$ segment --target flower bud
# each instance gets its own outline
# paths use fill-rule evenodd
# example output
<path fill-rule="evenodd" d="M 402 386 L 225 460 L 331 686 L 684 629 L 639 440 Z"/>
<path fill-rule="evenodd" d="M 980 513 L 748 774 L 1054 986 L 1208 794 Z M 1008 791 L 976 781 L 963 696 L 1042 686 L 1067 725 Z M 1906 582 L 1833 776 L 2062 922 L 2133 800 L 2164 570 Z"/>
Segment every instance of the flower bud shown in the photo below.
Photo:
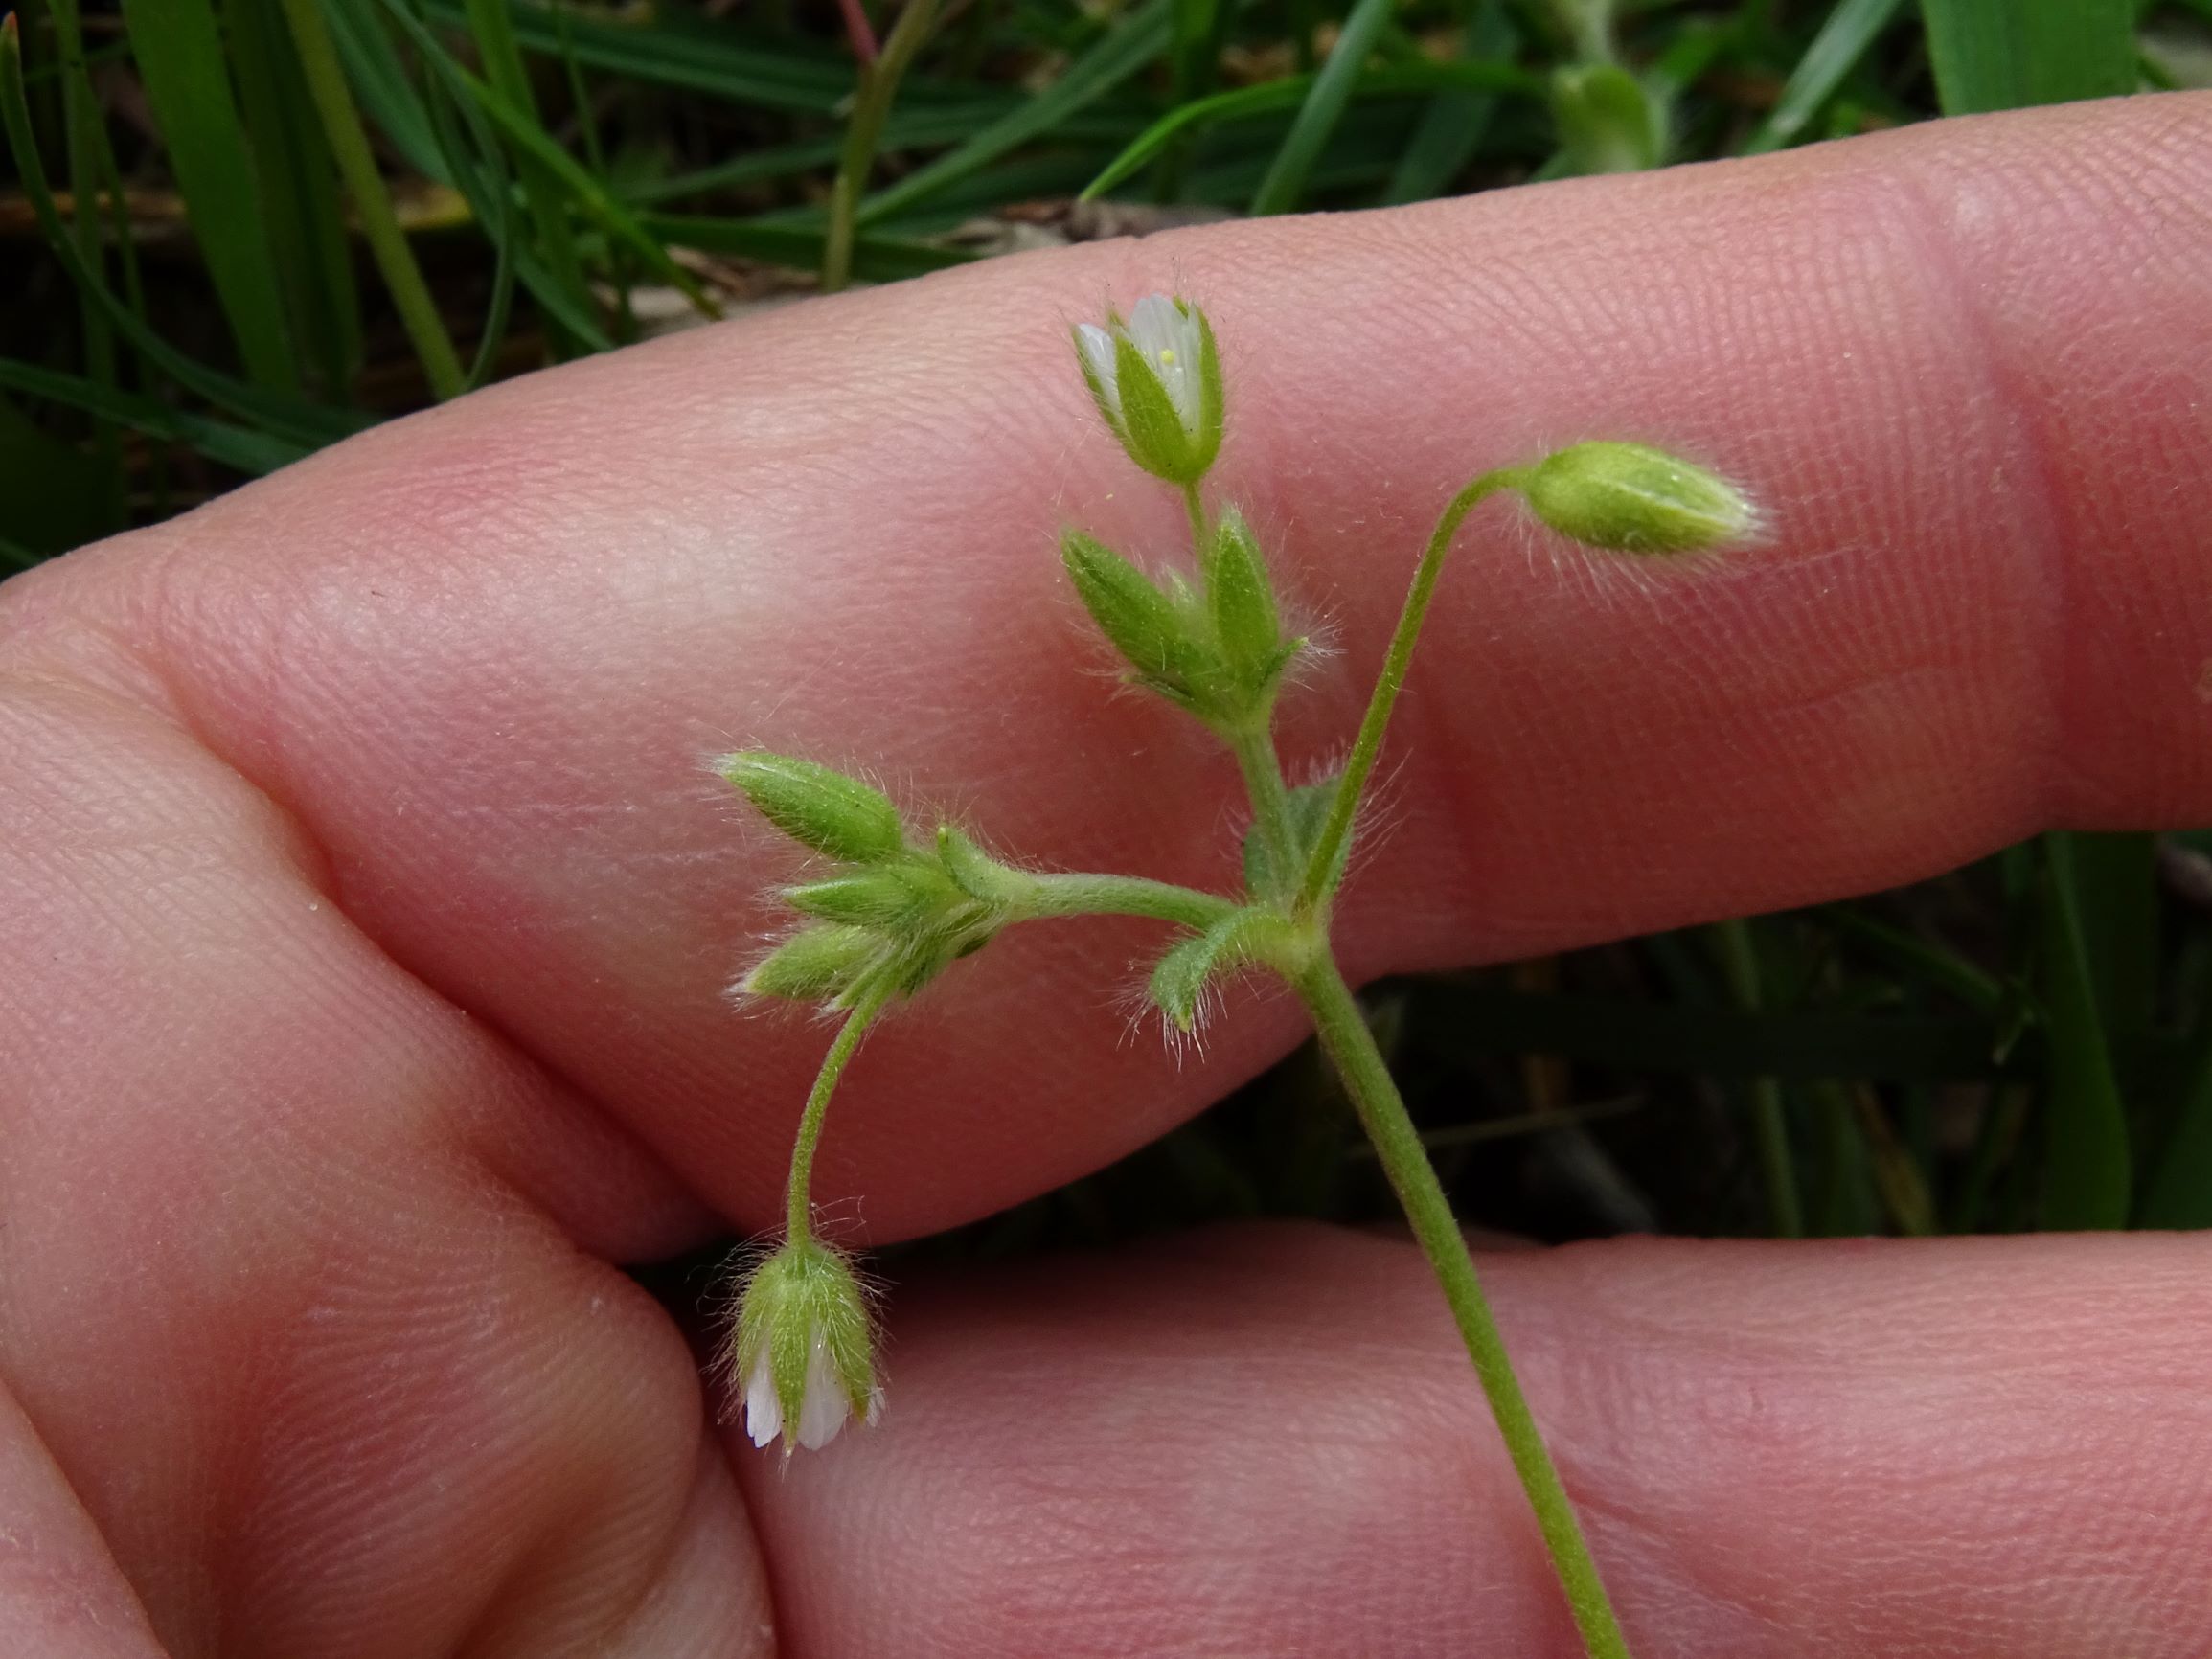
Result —
<path fill-rule="evenodd" d="M 832 922 L 807 928 L 773 950 L 740 980 L 736 989 L 742 993 L 807 1001 L 837 1001 L 885 954 L 885 940 L 865 928 Z"/>
<path fill-rule="evenodd" d="M 1224 664 L 1237 690 L 1264 709 L 1276 680 L 1298 648 L 1283 640 L 1275 599 L 1259 545 L 1242 516 L 1232 507 L 1223 514 L 1205 563 L 1204 575 L 1208 611 Z"/>
<path fill-rule="evenodd" d="M 875 863 L 900 854 L 905 847 L 897 808 L 882 793 L 860 782 L 810 761 L 762 751 L 744 751 L 722 758 L 717 768 L 778 829 L 819 853 L 854 863 Z"/>
<path fill-rule="evenodd" d="M 1720 476 L 1664 452 L 1638 444 L 1591 441 L 1556 452 L 1529 470 L 1521 486 L 1536 516 L 1555 531 L 1596 548 L 1637 554 L 1677 554 L 1710 550 L 1744 539 L 1756 528 L 1756 511 L 1745 497 Z"/>
<path fill-rule="evenodd" d="M 1165 593 L 1129 561 L 1089 537 L 1072 532 L 1063 538 L 1062 559 L 1080 597 L 1101 630 L 1136 670 L 1143 682 L 1178 703 L 1209 717 L 1223 690 L 1225 671 L 1219 649 L 1206 638 L 1207 627 L 1187 589 L 1177 582 L 1175 594 Z"/>
<path fill-rule="evenodd" d="M 1599 63 L 1565 66 L 1553 73 L 1550 101 L 1566 170 L 1577 174 L 1626 172 L 1653 169 L 1664 161 L 1667 125 L 1663 107 L 1635 77 L 1616 65 Z"/>
<path fill-rule="evenodd" d="M 881 1393 L 874 1378 L 872 1328 L 866 1297 L 843 1255 L 816 1239 L 788 1241 L 752 1274 L 741 1296 L 731 1353 L 734 1378 L 741 1389 L 746 1429 L 754 1445 L 764 1447 L 781 1436 L 787 1455 L 794 1444 L 815 1450 L 833 1439 L 852 1416 L 873 1425 L 881 1411 Z"/>
<path fill-rule="evenodd" d="M 967 897 L 940 866 L 916 859 L 901 859 L 865 867 L 786 890 L 784 897 L 793 908 L 825 920 L 898 933 L 927 925 L 947 908 L 966 902 Z"/>
<path fill-rule="evenodd" d="M 1215 339 L 1203 311 L 1178 298 L 1154 293 L 1139 301 L 1126 323 L 1109 312 L 1107 325 L 1079 324 L 1074 333 L 1083 374 L 1101 413 L 1132 460 L 1150 473 L 1178 485 L 1195 485 L 1206 475 L 1219 452 L 1223 425 L 1222 379 Z"/>

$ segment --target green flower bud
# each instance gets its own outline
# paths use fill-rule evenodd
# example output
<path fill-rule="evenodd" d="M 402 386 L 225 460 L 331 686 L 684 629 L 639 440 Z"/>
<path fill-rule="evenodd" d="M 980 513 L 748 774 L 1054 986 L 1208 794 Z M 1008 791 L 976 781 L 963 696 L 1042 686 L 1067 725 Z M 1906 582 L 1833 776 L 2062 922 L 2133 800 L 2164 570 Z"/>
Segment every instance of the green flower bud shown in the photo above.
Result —
<path fill-rule="evenodd" d="M 794 1444 L 812 1450 L 828 1443 L 853 1416 L 872 1425 L 879 1417 L 882 1396 L 874 1378 L 872 1324 L 864 1292 L 844 1256 L 816 1239 L 789 1241 L 752 1274 L 742 1293 L 730 1356 L 734 1378 L 742 1391 L 746 1429 L 754 1444 L 763 1448 L 781 1436 L 787 1455 Z"/>
<path fill-rule="evenodd" d="M 1561 68 L 1554 73 L 1550 100 L 1566 170 L 1580 175 L 1645 170 L 1661 165 L 1666 148 L 1666 124 L 1663 107 L 1635 77 L 1614 64 L 1584 64 Z"/>
<path fill-rule="evenodd" d="M 1185 706 L 1210 716 L 1228 678 L 1219 651 L 1206 637 L 1206 625 L 1179 582 L 1174 596 L 1164 592 L 1127 559 L 1081 533 L 1070 533 L 1063 538 L 1062 559 L 1080 597 L 1100 628 L 1149 686 Z"/>
<path fill-rule="evenodd" d="M 1611 442 L 1579 443 L 1549 456 L 1527 473 L 1521 485 L 1533 511 L 1550 528 L 1590 546 L 1619 552 L 1664 555 L 1712 550 L 1745 538 L 1756 527 L 1757 513 L 1749 501 L 1722 478 L 1678 458 L 1643 445 Z"/>
<path fill-rule="evenodd" d="M 897 933 L 928 924 L 947 908 L 966 902 L 966 896 L 941 868 L 917 859 L 884 862 L 786 890 L 784 897 L 797 911 L 828 920 Z"/>
<path fill-rule="evenodd" d="M 778 829 L 816 852 L 851 863 L 873 863 L 899 855 L 905 847 L 898 810 L 883 794 L 861 782 L 806 761 L 761 751 L 746 751 L 723 757 L 717 768 Z"/>
<path fill-rule="evenodd" d="M 831 923 L 808 928 L 776 948 L 740 980 L 737 989 L 742 993 L 809 1001 L 836 1001 L 885 953 L 885 940 L 861 927 Z"/>
<path fill-rule="evenodd" d="M 1276 603 L 1259 545 L 1241 514 L 1232 507 L 1221 517 L 1205 566 L 1206 603 L 1221 655 L 1235 688 L 1257 704 L 1263 704 L 1298 647 L 1283 640 Z"/>
<path fill-rule="evenodd" d="M 1150 473 L 1178 485 L 1195 485 L 1204 477 L 1219 454 L 1223 425 L 1222 377 L 1213 332 L 1203 311 L 1178 298 L 1154 293 L 1139 301 L 1126 323 L 1109 313 L 1107 325 L 1079 324 L 1074 333 L 1084 376 L 1102 414 L 1132 460 Z"/>

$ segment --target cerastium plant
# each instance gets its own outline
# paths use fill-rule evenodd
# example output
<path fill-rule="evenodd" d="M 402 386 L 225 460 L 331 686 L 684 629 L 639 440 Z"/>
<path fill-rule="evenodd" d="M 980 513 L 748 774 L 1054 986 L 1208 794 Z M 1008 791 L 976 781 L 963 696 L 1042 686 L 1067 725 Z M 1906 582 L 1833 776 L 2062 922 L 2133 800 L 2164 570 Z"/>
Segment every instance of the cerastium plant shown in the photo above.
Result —
<path fill-rule="evenodd" d="M 1446 556 L 1466 517 L 1491 494 L 1516 490 L 1545 526 L 1596 549 L 1647 559 L 1708 552 L 1744 538 L 1754 522 L 1746 498 L 1712 472 L 1643 445 L 1593 441 L 1476 477 L 1448 504 L 1423 554 L 1363 719 L 1340 773 L 1298 789 L 1286 787 L 1271 727 L 1283 677 L 1307 642 L 1286 635 L 1260 546 L 1235 506 L 1208 503 L 1202 487 L 1221 443 L 1224 387 L 1208 318 L 1187 301 L 1153 294 L 1122 318 L 1075 329 L 1078 360 L 1099 409 L 1132 461 L 1184 495 L 1193 541 L 1192 570 L 1153 575 L 1080 532 L 1065 535 L 1061 558 L 1082 601 L 1138 683 L 1189 712 L 1236 754 L 1251 801 L 1240 889 L 1218 895 L 1130 876 L 1034 871 L 994 858 L 950 823 L 918 836 L 877 788 L 804 761 L 753 750 L 725 757 L 718 767 L 770 822 L 829 863 L 822 875 L 783 894 L 809 922 L 741 978 L 741 992 L 820 1003 L 844 1018 L 805 1106 L 790 1167 L 785 1240 L 745 1281 L 729 1356 L 754 1443 L 819 1447 L 855 1415 L 873 1422 L 878 1408 L 868 1304 L 847 1259 L 813 1234 L 810 1173 L 830 1097 L 872 1020 L 1012 923 L 1108 912 L 1152 918 L 1182 930 L 1152 969 L 1148 994 L 1169 1023 L 1188 1034 L 1213 983 L 1253 968 L 1278 974 L 1305 1004 L 1448 1302 L 1591 1655 L 1625 1655 L 1625 1645 L 1570 1505 L 1521 1392 L 1444 1192 L 1331 947 L 1330 920 L 1367 786 Z"/>

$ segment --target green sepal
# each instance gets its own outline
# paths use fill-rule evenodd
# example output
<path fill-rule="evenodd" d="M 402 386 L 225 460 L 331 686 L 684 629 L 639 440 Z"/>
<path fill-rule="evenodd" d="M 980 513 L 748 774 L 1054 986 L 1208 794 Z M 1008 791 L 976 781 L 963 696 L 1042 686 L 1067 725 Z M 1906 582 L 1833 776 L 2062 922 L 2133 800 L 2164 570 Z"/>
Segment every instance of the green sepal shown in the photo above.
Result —
<path fill-rule="evenodd" d="M 1198 378 L 1200 391 L 1200 418 L 1192 458 L 1195 472 L 1193 483 L 1209 472 L 1219 454 L 1225 426 L 1225 405 L 1224 385 L 1215 335 L 1203 308 L 1190 307 L 1196 313 L 1201 340 Z"/>
<path fill-rule="evenodd" d="M 1125 332 L 1116 336 L 1116 386 L 1121 403 L 1121 435 L 1129 455 L 1143 469 L 1178 486 L 1197 483 L 1204 476 L 1212 457 L 1186 428 L 1170 394 L 1140 348 Z"/>
<path fill-rule="evenodd" d="M 812 925 L 781 944 L 744 975 L 736 989 L 743 993 L 807 1001 L 832 1001 L 848 990 L 880 955 L 884 941 L 864 929 L 838 924 Z"/>
<path fill-rule="evenodd" d="M 1289 656 L 1285 651 L 1276 603 L 1260 548 L 1242 515 L 1232 507 L 1223 513 L 1205 565 L 1206 601 L 1212 625 L 1229 676 L 1239 692 L 1256 700 L 1266 697 Z"/>
<path fill-rule="evenodd" d="M 1017 907 L 1031 896 L 1035 880 L 1024 873 L 992 859 L 974 840 L 951 824 L 941 824 L 936 833 L 940 867 L 964 894 L 990 906 Z"/>
<path fill-rule="evenodd" d="M 897 856 L 904 851 L 903 833 L 897 809 L 885 795 L 860 781 L 801 759 L 755 750 L 726 755 L 717 767 L 780 830 L 816 852 L 846 862 L 869 864 Z"/>

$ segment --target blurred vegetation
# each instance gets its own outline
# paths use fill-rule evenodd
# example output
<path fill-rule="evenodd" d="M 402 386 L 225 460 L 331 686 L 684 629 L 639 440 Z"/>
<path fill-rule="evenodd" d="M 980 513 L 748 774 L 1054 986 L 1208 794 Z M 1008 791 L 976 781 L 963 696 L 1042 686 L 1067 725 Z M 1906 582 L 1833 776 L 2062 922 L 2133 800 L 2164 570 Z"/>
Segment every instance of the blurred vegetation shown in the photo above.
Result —
<path fill-rule="evenodd" d="M 0 98 L 11 170 L 0 180 L 0 571 L 171 513 L 376 421 L 495 378 L 845 280 L 891 281 L 1010 249 L 1207 217 L 1400 203 L 1562 175 L 1761 151 L 1954 113 L 2212 81 L 2212 0 L 908 0 L 878 14 L 851 0 L 37 0 L 15 8 L 0 37 Z M 1553 1239 L 1630 1229 L 1823 1234 L 2212 1224 L 2212 837 L 2056 834 L 1920 887 L 1798 915 L 1755 919 L 1376 990 L 1371 1005 L 1467 1216 Z M 1301 1054 L 1198 1122 L 1112 1170 L 930 1247 L 1004 1252 L 1228 1216 L 1384 1216 L 1389 1202 L 1325 1074 Z"/>

